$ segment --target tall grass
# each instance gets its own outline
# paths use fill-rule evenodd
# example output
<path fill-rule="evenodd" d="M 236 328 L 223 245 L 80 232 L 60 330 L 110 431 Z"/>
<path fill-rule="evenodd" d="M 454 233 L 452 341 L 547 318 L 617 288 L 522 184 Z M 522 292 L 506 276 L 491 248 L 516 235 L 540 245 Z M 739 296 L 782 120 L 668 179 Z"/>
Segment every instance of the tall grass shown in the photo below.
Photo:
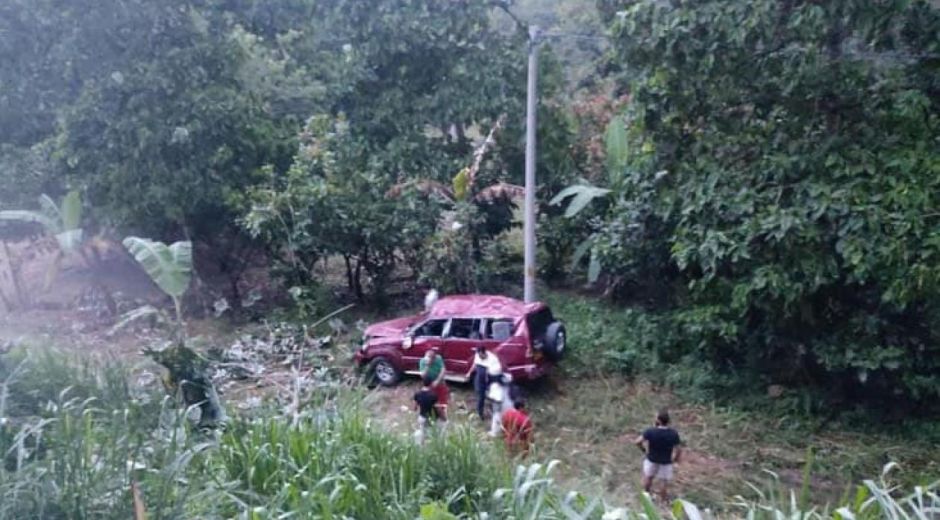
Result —
<path fill-rule="evenodd" d="M 711 516 L 686 502 L 677 502 L 673 513 L 657 507 L 644 495 L 637 510 L 619 509 L 576 494 L 563 494 L 550 477 L 556 463 L 518 466 L 506 458 L 497 445 L 480 440 L 473 432 L 459 428 L 432 436 L 423 445 L 373 426 L 356 405 L 357 395 L 347 391 L 330 404 L 314 409 L 298 421 L 273 412 L 262 418 L 235 418 L 226 432 L 209 437 L 189 427 L 186 410 L 178 410 L 155 389 L 142 392 L 129 388 L 127 371 L 117 366 L 98 367 L 76 365 L 59 355 L 0 357 L 0 445 L 5 463 L 0 470 L 0 519 L 133 519 L 132 484 L 137 484 L 150 519 L 221 518 L 266 519 L 306 518 L 397 519 L 431 518 L 546 519 L 572 520 Z M 833 510 L 807 512 L 794 497 L 787 502 L 784 494 L 763 493 L 754 501 L 736 499 L 728 504 L 751 518 L 819 518 L 840 515 L 844 518 L 929 518 L 940 510 L 940 500 L 932 489 L 921 488 L 905 498 L 884 482 L 867 482 L 859 494 Z"/>

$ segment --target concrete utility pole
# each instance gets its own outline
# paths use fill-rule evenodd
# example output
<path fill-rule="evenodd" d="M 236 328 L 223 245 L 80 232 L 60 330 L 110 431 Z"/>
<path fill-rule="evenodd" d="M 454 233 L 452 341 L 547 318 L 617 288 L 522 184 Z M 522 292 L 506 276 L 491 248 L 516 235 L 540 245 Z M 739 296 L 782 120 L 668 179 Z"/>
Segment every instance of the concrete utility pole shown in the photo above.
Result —
<path fill-rule="evenodd" d="M 535 301 L 536 263 L 536 210 L 535 206 L 536 182 L 535 176 L 536 150 L 536 133 L 538 50 L 539 28 L 533 25 L 529 27 L 527 103 L 525 166 L 524 232 L 524 301 L 529 302 Z"/>

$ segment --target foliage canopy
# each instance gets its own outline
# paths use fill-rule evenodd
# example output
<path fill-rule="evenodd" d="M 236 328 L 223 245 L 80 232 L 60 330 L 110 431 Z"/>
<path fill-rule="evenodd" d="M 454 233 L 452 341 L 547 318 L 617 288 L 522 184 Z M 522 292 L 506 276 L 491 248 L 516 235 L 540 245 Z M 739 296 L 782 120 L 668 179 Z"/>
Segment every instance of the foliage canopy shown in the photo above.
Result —
<path fill-rule="evenodd" d="M 616 59 L 626 66 L 632 100 L 624 115 L 629 159 L 610 188 L 617 190 L 594 235 L 605 267 L 626 294 L 645 278 L 681 281 L 670 289 L 684 335 L 685 351 L 728 369 L 745 366 L 780 382 L 821 384 L 842 397 L 865 395 L 882 399 L 937 396 L 940 336 L 940 268 L 940 145 L 940 13 L 927 2 L 817 2 L 762 0 L 744 3 L 706 1 L 631 2 L 613 24 Z"/>

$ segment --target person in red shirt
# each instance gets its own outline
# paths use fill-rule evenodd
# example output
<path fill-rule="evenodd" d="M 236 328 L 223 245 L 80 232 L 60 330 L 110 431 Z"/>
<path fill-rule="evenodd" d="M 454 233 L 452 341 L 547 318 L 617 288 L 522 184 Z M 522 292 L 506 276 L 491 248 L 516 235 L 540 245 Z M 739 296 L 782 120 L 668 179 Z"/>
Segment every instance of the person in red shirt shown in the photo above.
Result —
<path fill-rule="evenodd" d="M 511 454 L 521 453 L 525 457 L 528 453 L 530 444 L 532 440 L 533 428 L 532 422 L 525 409 L 525 402 L 521 399 L 517 399 L 514 403 L 514 408 L 503 412 L 501 421 L 507 450 Z"/>

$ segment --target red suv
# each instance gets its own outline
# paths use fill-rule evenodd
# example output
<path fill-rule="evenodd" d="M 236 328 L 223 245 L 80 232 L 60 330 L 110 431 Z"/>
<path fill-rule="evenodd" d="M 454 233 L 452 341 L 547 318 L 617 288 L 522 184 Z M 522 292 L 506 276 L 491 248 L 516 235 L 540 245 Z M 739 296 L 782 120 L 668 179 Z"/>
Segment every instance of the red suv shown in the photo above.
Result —
<path fill-rule="evenodd" d="M 503 296 L 464 295 L 444 297 L 434 303 L 429 311 L 416 315 L 373 324 L 366 329 L 363 344 L 354 357 L 360 366 L 365 366 L 378 383 L 387 386 L 396 384 L 404 373 L 417 375 L 419 361 L 431 347 L 438 347 L 445 363 L 447 381 L 467 382 L 475 347 L 480 344 L 497 356 L 515 381 L 535 379 L 545 374 L 551 365 L 561 359 L 566 345 L 566 331 L 564 325 L 555 319 L 547 305 L 541 302 L 527 303 Z"/>

